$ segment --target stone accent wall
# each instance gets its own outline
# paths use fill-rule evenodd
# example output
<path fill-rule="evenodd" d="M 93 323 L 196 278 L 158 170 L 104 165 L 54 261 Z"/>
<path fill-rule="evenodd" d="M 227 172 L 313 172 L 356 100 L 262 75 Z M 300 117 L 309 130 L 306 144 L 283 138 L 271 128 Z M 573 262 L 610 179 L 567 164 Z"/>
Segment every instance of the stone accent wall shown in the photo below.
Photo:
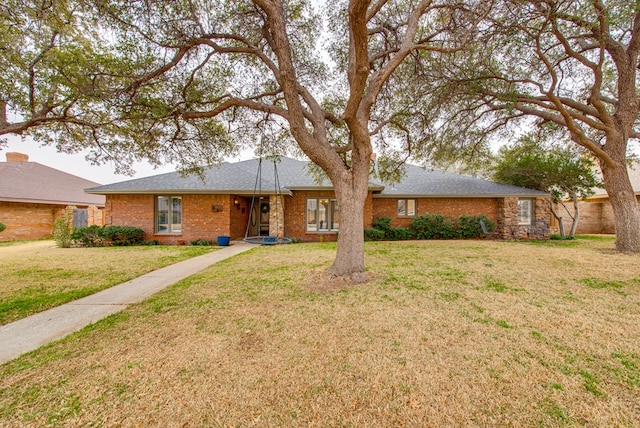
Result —
<path fill-rule="evenodd" d="M 550 229 L 550 220 L 552 215 L 550 208 L 551 200 L 544 198 L 536 198 L 534 208 L 534 224 L 528 231 L 527 239 L 544 240 L 549 238 L 551 232 Z"/>
<path fill-rule="evenodd" d="M 427 213 L 435 214 L 439 214 L 455 218 L 461 215 L 477 215 L 482 214 L 495 221 L 498 219 L 498 198 L 420 198 L 416 200 L 417 208 L 417 216 L 421 216 Z M 384 216 L 389 216 L 392 220 L 391 227 L 408 227 L 413 219 L 409 217 L 397 217 L 397 198 L 374 198 L 374 205 L 373 218 L 377 219 Z M 401 198 L 404 199 L 415 199 L 413 198 Z"/>
<path fill-rule="evenodd" d="M 503 198 L 499 200 L 498 209 L 498 214 L 497 229 L 502 239 L 518 239 L 515 233 L 518 229 L 518 198 Z"/>
<path fill-rule="evenodd" d="M 500 200 L 498 208 L 499 218 L 497 224 L 497 229 L 500 233 L 502 239 L 512 240 L 529 239 L 539 240 L 548 239 L 550 234 L 550 201 L 545 198 L 535 198 L 534 201 L 533 225 L 518 225 L 518 197 L 508 197 Z"/>
<path fill-rule="evenodd" d="M 270 206 L 269 221 L 269 236 L 283 237 L 285 228 L 284 225 L 284 200 L 283 196 L 270 195 L 269 206 Z"/>
<path fill-rule="evenodd" d="M 52 237 L 53 222 L 64 215 L 66 209 L 72 209 L 76 207 L 62 205 L 14 202 L 4 202 L 0 201 L 0 221 L 6 225 L 6 229 L 0 233 L 0 241 L 26 240 L 39 239 L 47 239 Z M 88 221 L 89 225 L 94 224 L 103 225 L 102 221 L 103 217 L 102 210 L 97 207 L 88 207 L 89 216 Z"/>

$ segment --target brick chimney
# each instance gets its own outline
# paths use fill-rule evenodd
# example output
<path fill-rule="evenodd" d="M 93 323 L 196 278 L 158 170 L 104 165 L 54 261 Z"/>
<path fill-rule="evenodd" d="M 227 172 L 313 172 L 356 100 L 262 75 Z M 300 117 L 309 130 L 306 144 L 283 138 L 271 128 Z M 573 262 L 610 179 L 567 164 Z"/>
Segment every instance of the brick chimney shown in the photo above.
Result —
<path fill-rule="evenodd" d="M 28 162 L 30 157 L 26 154 L 21 153 L 17 152 L 7 152 L 6 154 L 6 158 L 7 162 Z"/>

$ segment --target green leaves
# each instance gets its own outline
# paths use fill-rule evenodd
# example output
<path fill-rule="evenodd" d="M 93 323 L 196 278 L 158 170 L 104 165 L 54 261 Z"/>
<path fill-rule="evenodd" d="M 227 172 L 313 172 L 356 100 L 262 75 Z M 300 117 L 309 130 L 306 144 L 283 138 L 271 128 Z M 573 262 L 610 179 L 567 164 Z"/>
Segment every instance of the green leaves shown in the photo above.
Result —
<path fill-rule="evenodd" d="M 593 188 L 601 184 L 594 173 L 594 161 L 584 153 L 570 146 L 563 147 L 559 146 L 545 147 L 541 144 L 525 137 L 518 143 L 501 150 L 497 163 L 494 168 L 494 180 L 501 182 L 543 191 L 551 193 L 555 203 L 564 198 L 576 195 L 582 199 L 593 194 Z"/>

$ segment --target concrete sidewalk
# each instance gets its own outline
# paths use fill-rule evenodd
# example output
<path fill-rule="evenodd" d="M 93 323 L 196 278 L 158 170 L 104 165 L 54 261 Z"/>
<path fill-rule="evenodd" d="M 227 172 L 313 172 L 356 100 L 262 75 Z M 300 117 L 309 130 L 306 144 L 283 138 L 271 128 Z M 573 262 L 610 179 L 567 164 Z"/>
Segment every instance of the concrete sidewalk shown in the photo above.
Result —
<path fill-rule="evenodd" d="M 143 300 L 164 288 L 196 273 L 210 265 L 248 250 L 256 246 L 242 242 L 162 268 L 94 294 L 28 317 L 0 327 L 0 364 L 4 363 L 50 342 L 64 337 L 69 334 L 125 308 L 129 305 Z"/>

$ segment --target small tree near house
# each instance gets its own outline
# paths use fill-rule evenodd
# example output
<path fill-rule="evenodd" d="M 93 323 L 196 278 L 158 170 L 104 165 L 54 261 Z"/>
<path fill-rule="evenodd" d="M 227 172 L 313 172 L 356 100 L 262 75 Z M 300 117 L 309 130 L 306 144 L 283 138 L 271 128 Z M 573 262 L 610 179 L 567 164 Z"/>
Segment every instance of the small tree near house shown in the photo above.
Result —
<path fill-rule="evenodd" d="M 53 225 L 52 236 L 59 248 L 70 248 L 72 244 L 72 235 L 73 229 L 72 225 L 73 211 L 71 210 L 66 210 L 63 215 L 59 218 L 54 220 Z"/>
<path fill-rule="evenodd" d="M 601 184 L 594 172 L 594 162 L 582 152 L 570 146 L 545 148 L 526 136 L 518 143 L 510 147 L 506 147 L 500 150 L 493 177 L 496 181 L 543 191 L 550 193 L 552 198 L 551 211 L 558 222 L 561 236 L 566 237 L 564 224 L 563 213 L 568 214 L 572 221 L 569 237 L 573 237 L 577 228 L 579 219 L 579 208 L 578 201 L 594 194 L 593 188 Z M 567 198 L 573 205 L 573 211 L 567 207 Z M 562 208 L 561 213 L 556 209 L 555 205 Z"/>

